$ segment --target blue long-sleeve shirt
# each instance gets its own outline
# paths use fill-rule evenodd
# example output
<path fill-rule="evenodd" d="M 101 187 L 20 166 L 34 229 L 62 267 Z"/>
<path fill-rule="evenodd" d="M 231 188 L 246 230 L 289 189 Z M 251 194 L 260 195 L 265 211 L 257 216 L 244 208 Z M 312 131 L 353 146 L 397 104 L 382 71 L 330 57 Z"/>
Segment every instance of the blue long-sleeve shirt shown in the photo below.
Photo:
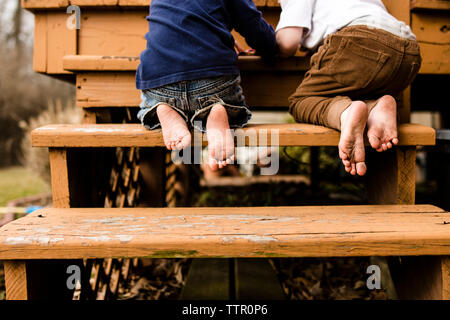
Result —
<path fill-rule="evenodd" d="M 252 0 L 152 0 L 150 7 L 150 13 L 147 19 L 149 23 L 149 31 L 146 35 L 147 47 L 140 55 L 141 62 L 136 72 L 136 85 L 138 89 L 149 89 L 180 81 L 227 75 L 238 74 L 237 55 L 234 49 L 234 40 L 230 31 L 234 29 L 242 35 L 250 46 L 266 59 L 274 57 L 278 51 L 274 30 L 262 17 Z"/>

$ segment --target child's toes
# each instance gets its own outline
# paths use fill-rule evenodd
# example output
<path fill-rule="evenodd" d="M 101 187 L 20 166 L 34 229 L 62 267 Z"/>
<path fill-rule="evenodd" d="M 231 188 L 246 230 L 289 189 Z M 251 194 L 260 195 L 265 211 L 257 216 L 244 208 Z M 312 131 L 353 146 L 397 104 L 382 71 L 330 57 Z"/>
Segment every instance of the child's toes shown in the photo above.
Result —
<path fill-rule="evenodd" d="M 343 165 L 346 167 L 351 167 L 351 162 L 348 160 L 342 160 Z"/>
<path fill-rule="evenodd" d="M 366 164 L 363 162 L 360 162 L 356 163 L 356 168 L 357 174 L 361 176 L 365 175 L 365 174 L 367 170 Z"/>
<path fill-rule="evenodd" d="M 219 167 L 218 162 L 213 158 L 209 158 L 208 163 L 208 165 L 212 171 L 217 171 Z"/>
<path fill-rule="evenodd" d="M 226 159 L 226 163 L 229 164 L 230 164 L 234 163 L 235 157 L 234 153 L 233 155 L 232 155 Z"/>
<path fill-rule="evenodd" d="M 378 150 L 381 146 L 380 139 L 374 135 L 369 135 L 368 137 L 369 143 L 373 149 Z"/>
<path fill-rule="evenodd" d="M 350 174 L 352 175 L 356 175 L 357 171 L 356 170 L 356 164 L 354 163 L 351 164 L 351 169 Z"/>
<path fill-rule="evenodd" d="M 397 145 L 399 142 L 398 138 L 394 138 L 391 140 L 393 145 Z"/>

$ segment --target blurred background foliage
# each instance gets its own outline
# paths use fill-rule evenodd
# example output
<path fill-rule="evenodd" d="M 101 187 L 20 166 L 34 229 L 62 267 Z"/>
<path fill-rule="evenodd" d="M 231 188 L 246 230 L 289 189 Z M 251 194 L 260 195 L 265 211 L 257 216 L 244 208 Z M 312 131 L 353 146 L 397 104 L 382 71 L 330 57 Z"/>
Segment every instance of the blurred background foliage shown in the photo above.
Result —
<path fill-rule="evenodd" d="M 30 162 L 24 159 L 24 154 L 22 150 L 22 139 L 29 139 L 29 121 L 33 118 L 51 121 L 59 117 L 56 113 L 67 112 L 65 108 L 59 108 L 55 105 L 68 106 L 73 106 L 75 97 L 75 90 L 73 85 L 34 72 L 32 68 L 33 54 L 33 15 L 20 8 L 20 0 L 0 0 L 0 132 L 1 136 L 0 143 L 0 167 L 12 166 Z M 38 118 L 40 113 L 45 110 L 48 116 Z M 54 116 L 48 115 L 53 112 Z"/>

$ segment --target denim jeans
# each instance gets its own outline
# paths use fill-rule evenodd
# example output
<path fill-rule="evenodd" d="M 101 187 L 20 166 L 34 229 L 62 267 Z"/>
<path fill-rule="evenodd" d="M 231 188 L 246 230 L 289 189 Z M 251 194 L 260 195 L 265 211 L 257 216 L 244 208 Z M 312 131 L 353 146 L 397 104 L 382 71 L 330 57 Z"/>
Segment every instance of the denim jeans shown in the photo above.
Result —
<path fill-rule="evenodd" d="M 141 109 L 138 113 L 137 117 L 145 127 L 152 130 L 160 127 L 160 123 L 156 111 L 157 106 L 161 104 L 166 104 L 170 106 L 184 118 L 188 126 L 204 132 L 206 131 L 206 121 L 212 107 L 217 104 L 223 105 L 227 112 L 230 128 L 241 128 L 247 124 L 251 117 L 251 113 L 245 103 L 245 99 L 240 84 L 240 75 L 228 75 L 224 76 L 195 80 L 183 81 L 148 90 L 142 90 L 141 99 Z"/>

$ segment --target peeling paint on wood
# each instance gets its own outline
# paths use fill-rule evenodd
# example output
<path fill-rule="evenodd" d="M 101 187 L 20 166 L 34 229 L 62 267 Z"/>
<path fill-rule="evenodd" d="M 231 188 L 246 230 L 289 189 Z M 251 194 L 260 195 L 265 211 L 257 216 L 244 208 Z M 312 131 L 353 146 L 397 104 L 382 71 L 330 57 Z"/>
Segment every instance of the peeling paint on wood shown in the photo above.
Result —
<path fill-rule="evenodd" d="M 257 252 L 296 257 L 332 256 L 450 254 L 450 225 L 445 225 L 441 222 L 449 219 L 449 214 L 436 207 L 420 205 L 398 205 L 394 206 L 335 206 L 298 207 L 212 208 L 46 208 L 32 213 L 0 228 L 0 259 L 37 259 L 50 258 L 61 259 L 122 256 L 134 257 L 138 256 L 185 257 L 191 254 L 196 257 L 217 256 L 252 257 Z"/>

